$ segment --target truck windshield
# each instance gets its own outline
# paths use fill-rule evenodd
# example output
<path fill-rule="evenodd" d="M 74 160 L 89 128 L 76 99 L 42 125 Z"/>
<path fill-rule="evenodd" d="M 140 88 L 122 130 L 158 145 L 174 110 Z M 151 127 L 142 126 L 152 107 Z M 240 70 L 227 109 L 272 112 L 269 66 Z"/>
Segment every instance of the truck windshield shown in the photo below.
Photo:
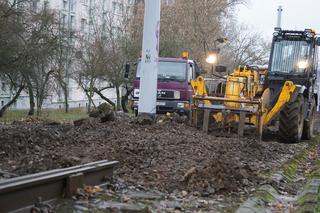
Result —
<path fill-rule="evenodd" d="M 278 40 L 280 41 L 275 41 L 273 49 L 273 55 L 272 53 L 270 72 L 277 73 L 296 73 L 298 74 L 304 71 L 307 66 L 310 62 L 309 59 L 311 44 L 305 41 L 289 40 Z"/>
<path fill-rule="evenodd" d="M 158 80 L 166 80 L 185 81 L 186 79 L 187 62 L 159 62 L 159 69 L 158 76 Z M 137 72 L 136 77 L 139 78 L 140 78 L 141 74 L 141 62 L 139 62 L 137 68 Z"/>

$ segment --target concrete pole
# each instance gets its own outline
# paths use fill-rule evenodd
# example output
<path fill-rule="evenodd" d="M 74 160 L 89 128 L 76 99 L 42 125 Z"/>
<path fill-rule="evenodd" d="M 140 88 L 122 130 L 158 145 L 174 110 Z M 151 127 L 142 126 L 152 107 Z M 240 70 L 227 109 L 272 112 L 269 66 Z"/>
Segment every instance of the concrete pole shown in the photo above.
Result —
<path fill-rule="evenodd" d="M 160 24 L 160 12 L 161 0 L 145 0 L 144 28 L 143 33 L 142 56 L 141 66 L 140 87 L 139 104 L 138 106 L 139 114 L 147 114 L 151 116 L 149 117 L 154 117 L 156 113 L 157 89 L 158 60 L 159 56 L 159 46 Z"/>
<path fill-rule="evenodd" d="M 283 11 L 282 6 L 279 6 L 277 10 L 278 11 L 277 24 L 277 28 L 281 28 L 282 26 L 282 13 Z"/>

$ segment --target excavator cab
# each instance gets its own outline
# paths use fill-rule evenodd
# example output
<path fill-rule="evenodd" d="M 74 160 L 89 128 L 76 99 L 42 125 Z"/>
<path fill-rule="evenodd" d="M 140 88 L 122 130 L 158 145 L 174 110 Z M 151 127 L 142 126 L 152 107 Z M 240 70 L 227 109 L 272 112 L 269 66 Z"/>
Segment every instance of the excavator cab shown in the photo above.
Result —
<path fill-rule="evenodd" d="M 276 102 L 285 82 L 290 81 L 296 85 L 296 90 L 290 98 L 290 101 L 284 105 L 279 114 L 279 137 L 284 142 L 297 142 L 302 139 L 309 139 L 313 136 L 314 120 L 314 114 L 317 107 L 318 99 L 316 81 L 317 78 L 318 54 L 319 39 L 314 31 L 307 29 L 304 31 L 289 31 L 276 28 L 273 38 L 272 47 L 269 64 L 268 79 L 268 85 L 270 92 L 270 105 L 273 106 Z"/>
<path fill-rule="evenodd" d="M 306 83 L 312 75 L 316 74 L 317 58 L 316 49 L 318 41 L 315 32 L 311 30 L 299 31 L 286 31 L 278 29 L 274 34 L 270 59 L 269 64 L 269 71 L 270 81 L 283 79 L 287 80 L 289 79 L 298 84 L 306 84 Z"/>

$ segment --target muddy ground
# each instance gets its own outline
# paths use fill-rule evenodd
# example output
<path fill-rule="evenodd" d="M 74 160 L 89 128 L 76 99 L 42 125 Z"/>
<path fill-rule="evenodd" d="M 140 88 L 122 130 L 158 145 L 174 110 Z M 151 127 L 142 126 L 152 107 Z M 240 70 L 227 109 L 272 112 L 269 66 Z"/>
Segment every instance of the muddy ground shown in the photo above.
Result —
<path fill-rule="evenodd" d="M 116 160 L 120 163 L 115 175 L 127 183 L 148 189 L 153 189 L 163 192 L 183 191 L 194 192 L 207 196 L 221 194 L 234 197 L 239 200 L 243 200 L 260 185 L 269 181 L 261 175 L 267 173 L 305 148 L 308 143 L 292 144 L 282 144 L 274 141 L 260 142 L 254 139 L 242 138 L 223 138 L 205 134 L 193 127 L 167 119 L 156 124 L 150 125 L 138 125 L 129 117 L 120 113 L 113 122 L 100 123 L 98 119 L 91 118 L 78 127 L 71 124 L 60 124 L 44 122 L 18 122 L 8 125 L 0 125 L 0 170 L 3 178 L 39 172 L 56 168 L 61 168 L 103 159 Z"/>

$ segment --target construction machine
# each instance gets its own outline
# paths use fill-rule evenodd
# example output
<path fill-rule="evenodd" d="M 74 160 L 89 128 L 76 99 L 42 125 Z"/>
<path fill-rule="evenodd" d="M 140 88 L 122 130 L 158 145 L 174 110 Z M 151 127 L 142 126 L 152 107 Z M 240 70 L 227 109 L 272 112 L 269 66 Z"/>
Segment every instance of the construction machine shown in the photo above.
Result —
<path fill-rule="evenodd" d="M 311 139 L 313 135 L 314 123 L 314 117 L 318 102 L 317 88 L 316 84 L 318 61 L 318 47 L 320 44 L 320 40 L 316 33 L 312 30 L 298 31 L 289 31 L 276 28 L 273 38 L 270 58 L 268 68 L 261 68 L 247 65 L 241 66 L 231 73 L 219 78 L 205 78 L 201 76 L 190 82 L 194 93 L 191 106 L 191 120 L 194 126 L 199 126 L 200 120 L 204 131 L 215 130 L 224 134 L 236 131 L 238 135 L 242 136 L 246 132 L 254 132 L 261 138 L 263 132 L 267 126 L 277 124 L 279 137 L 283 142 L 292 143 L 298 142 L 302 139 Z"/>

